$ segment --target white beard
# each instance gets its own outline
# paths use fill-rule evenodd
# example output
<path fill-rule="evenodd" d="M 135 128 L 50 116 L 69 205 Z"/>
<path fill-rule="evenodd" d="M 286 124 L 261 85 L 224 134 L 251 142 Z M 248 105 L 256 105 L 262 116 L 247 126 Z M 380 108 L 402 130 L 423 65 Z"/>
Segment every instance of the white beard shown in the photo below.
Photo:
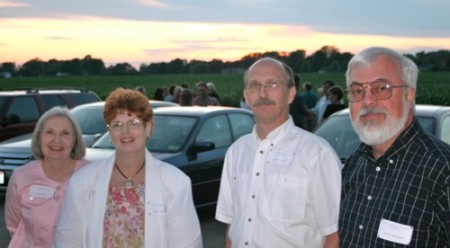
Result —
<path fill-rule="evenodd" d="M 390 116 L 387 110 L 380 108 L 373 108 L 369 109 L 365 108 L 360 110 L 357 117 L 352 122 L 356 132 L 362 142 L 368 145 L 379 145 L 385 143 L 401 131 L 404 127 L 407 121 L 409 114 L 409 107 L 407 101 L 403 101 L 403 105 L 405 108 L 405 110 L 400 118 L 394 118 Z M 385 123 L 378 124 L 377 122 L 371 121 L 365 124 L 362 124 L 359 119 L 360 116 L 368 113 L 382 113 L 386 115 Z"/>

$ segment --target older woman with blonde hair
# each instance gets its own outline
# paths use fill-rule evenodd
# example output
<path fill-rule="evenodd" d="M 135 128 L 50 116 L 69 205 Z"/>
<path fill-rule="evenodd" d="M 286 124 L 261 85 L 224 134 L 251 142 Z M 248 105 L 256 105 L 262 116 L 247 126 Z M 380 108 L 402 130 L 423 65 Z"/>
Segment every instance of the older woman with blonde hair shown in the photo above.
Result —
<path fill-rule="evenodd" d="M 88 163 L 84 158 L 85 148 L 80 128 L 68 109 L 63 107 L 54 107 L 42 115 L 37 124 L 33 133 L 31 145 L 32 153 L 35 160 L 15 169 L 9 181 L 6 196 L 5 209 L 6 225 L 11 237 L 9 247 L 50 247 L 54 238 L 55 228 L 69 180 L 73 173 Z"/>
<path fill-rule="evenodd" d="M 193 202 L 190 179 L 176 167 L 156 159 L 146 149 L 147 140 L 151 137 L 154 124 L 153 113 L 147 99 L 137 91 L 119 88 L 111 93 L 105 102 L 104 117 L 111 137 L 111 141 L 115 148 L 115 153 L 108 159 L 92 163 L 74 175 L 70 183 L 66 199 L 58 225 L 54 246 L 59 247 L 185 247 L 202 247 L 202 242 L 199 222 Z"/>

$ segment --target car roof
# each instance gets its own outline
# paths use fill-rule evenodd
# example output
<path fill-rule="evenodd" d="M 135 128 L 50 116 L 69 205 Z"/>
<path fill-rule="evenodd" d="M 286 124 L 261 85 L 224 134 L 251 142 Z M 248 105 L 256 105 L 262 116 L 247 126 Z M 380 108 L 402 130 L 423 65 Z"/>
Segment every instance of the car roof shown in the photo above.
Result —
<path fill-rule="evenodd" d="M 59 94 L 80 93 L 93 93 L 93 92 L 87 89 L 83 88 L 13 88 L 9 89 L 0 89 L 0 95 L 7 96 L 25 95 L 40 94 Z"/>
<path fill-rule="evenodd" d="M 450 107 L 445 106 L 433 105 L 420 104 L 416 104 L 415 107 L 415 111 L 416 115 L 424 116 L 426 117 L 430 117 L 438 115 L 442 112 L 445 111 L 450 111 Z M 334 114 L 337 115 L 349 115 L 349 108 L 347 108 L 345 109 L 340 111 Z"/>
<path fill-rule="evenodd" d="M 93 108 L 98 108 L 103 107 L 105 103 L 104 101 L 99 101 L 101 102 L 94 102 L 80 105 L 75 107 L 74 110 Z M 179 106 L 178 104 L 171 102 L 155 100 L 149 100 L 150 104 L 154 107 L 171 106 Z"/>
<path fill-rule="evenodd" d="M 223 112 L 231 112 L 248 114 L 252 115 L 252 112 L 248 110 L 233 107 L 219 106 L 209 106 L 205 107 L 195 106 L 176 106 L 178 107 L 162 108 L 158 108 L 154 110 L 154 113 L 160 115 L 172 115 L 195 116 L 202 116 L 202 115 L 218 113 Z"/>

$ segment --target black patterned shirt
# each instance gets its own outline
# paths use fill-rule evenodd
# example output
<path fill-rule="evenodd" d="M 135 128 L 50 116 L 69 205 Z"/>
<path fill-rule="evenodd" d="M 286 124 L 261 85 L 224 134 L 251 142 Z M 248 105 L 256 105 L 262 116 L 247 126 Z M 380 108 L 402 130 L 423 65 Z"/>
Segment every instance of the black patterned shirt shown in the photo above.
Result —
<path fill-rule="evenodd" d="M 339 224 L 341 247 L 356 247 L 360 248 L 377 247 L 450 247 L 450 146 L 422 129 L 419 122 L 415 121 L 405 130 L 383 156 L 377 159 L 373 157 L 371 147 L 363 144 L 348 158 L 342 172 L 343 177 Z M 397 231 L 391 229 L 385 233 L 385 224 L 380 230 L 380 224 L 383 219 L 383 224 L 387 222 L 400 224 L 402 230 L 401 235 Z M 388 238 L 396 241 L 390 241 L 377 237 L 381 233 L 385 239 L 387 235 L 394 235 Z M 408 244 L 400 244 L 406 240 L 410 240 Z M 398 242 L 396 235 L 403 236 Z M 410 239 L 404 237 L 409 231 Z"/>

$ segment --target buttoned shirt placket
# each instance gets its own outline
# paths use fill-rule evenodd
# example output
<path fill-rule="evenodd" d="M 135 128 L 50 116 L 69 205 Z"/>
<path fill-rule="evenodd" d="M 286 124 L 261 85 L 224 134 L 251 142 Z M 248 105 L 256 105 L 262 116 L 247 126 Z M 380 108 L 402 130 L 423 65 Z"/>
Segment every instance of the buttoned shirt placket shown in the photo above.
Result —
<path fill-rule="evenodd" d="M 252 242 L 253 230 L 256 225 L 258 225 L 258 220 L 257 216 L 259 211 L 258 206 L 260 205 L 259 198 L 262 194 L 265 164 L 267 163 L 266 158 L 270 148 L 271 148 L 271 141 L 267 139 L 265 140 L 257 140 L 257 145 L 255 151 L 253 163 L 252 170 L 249 195 L 247 196 L 250 200 L 248 201 L 249 205 L 247 209 L 246 217 L 247 219 L 245 227 L 243 228 L 244 232 L 243 237 L 244 247 L 253 247 Z"/>

